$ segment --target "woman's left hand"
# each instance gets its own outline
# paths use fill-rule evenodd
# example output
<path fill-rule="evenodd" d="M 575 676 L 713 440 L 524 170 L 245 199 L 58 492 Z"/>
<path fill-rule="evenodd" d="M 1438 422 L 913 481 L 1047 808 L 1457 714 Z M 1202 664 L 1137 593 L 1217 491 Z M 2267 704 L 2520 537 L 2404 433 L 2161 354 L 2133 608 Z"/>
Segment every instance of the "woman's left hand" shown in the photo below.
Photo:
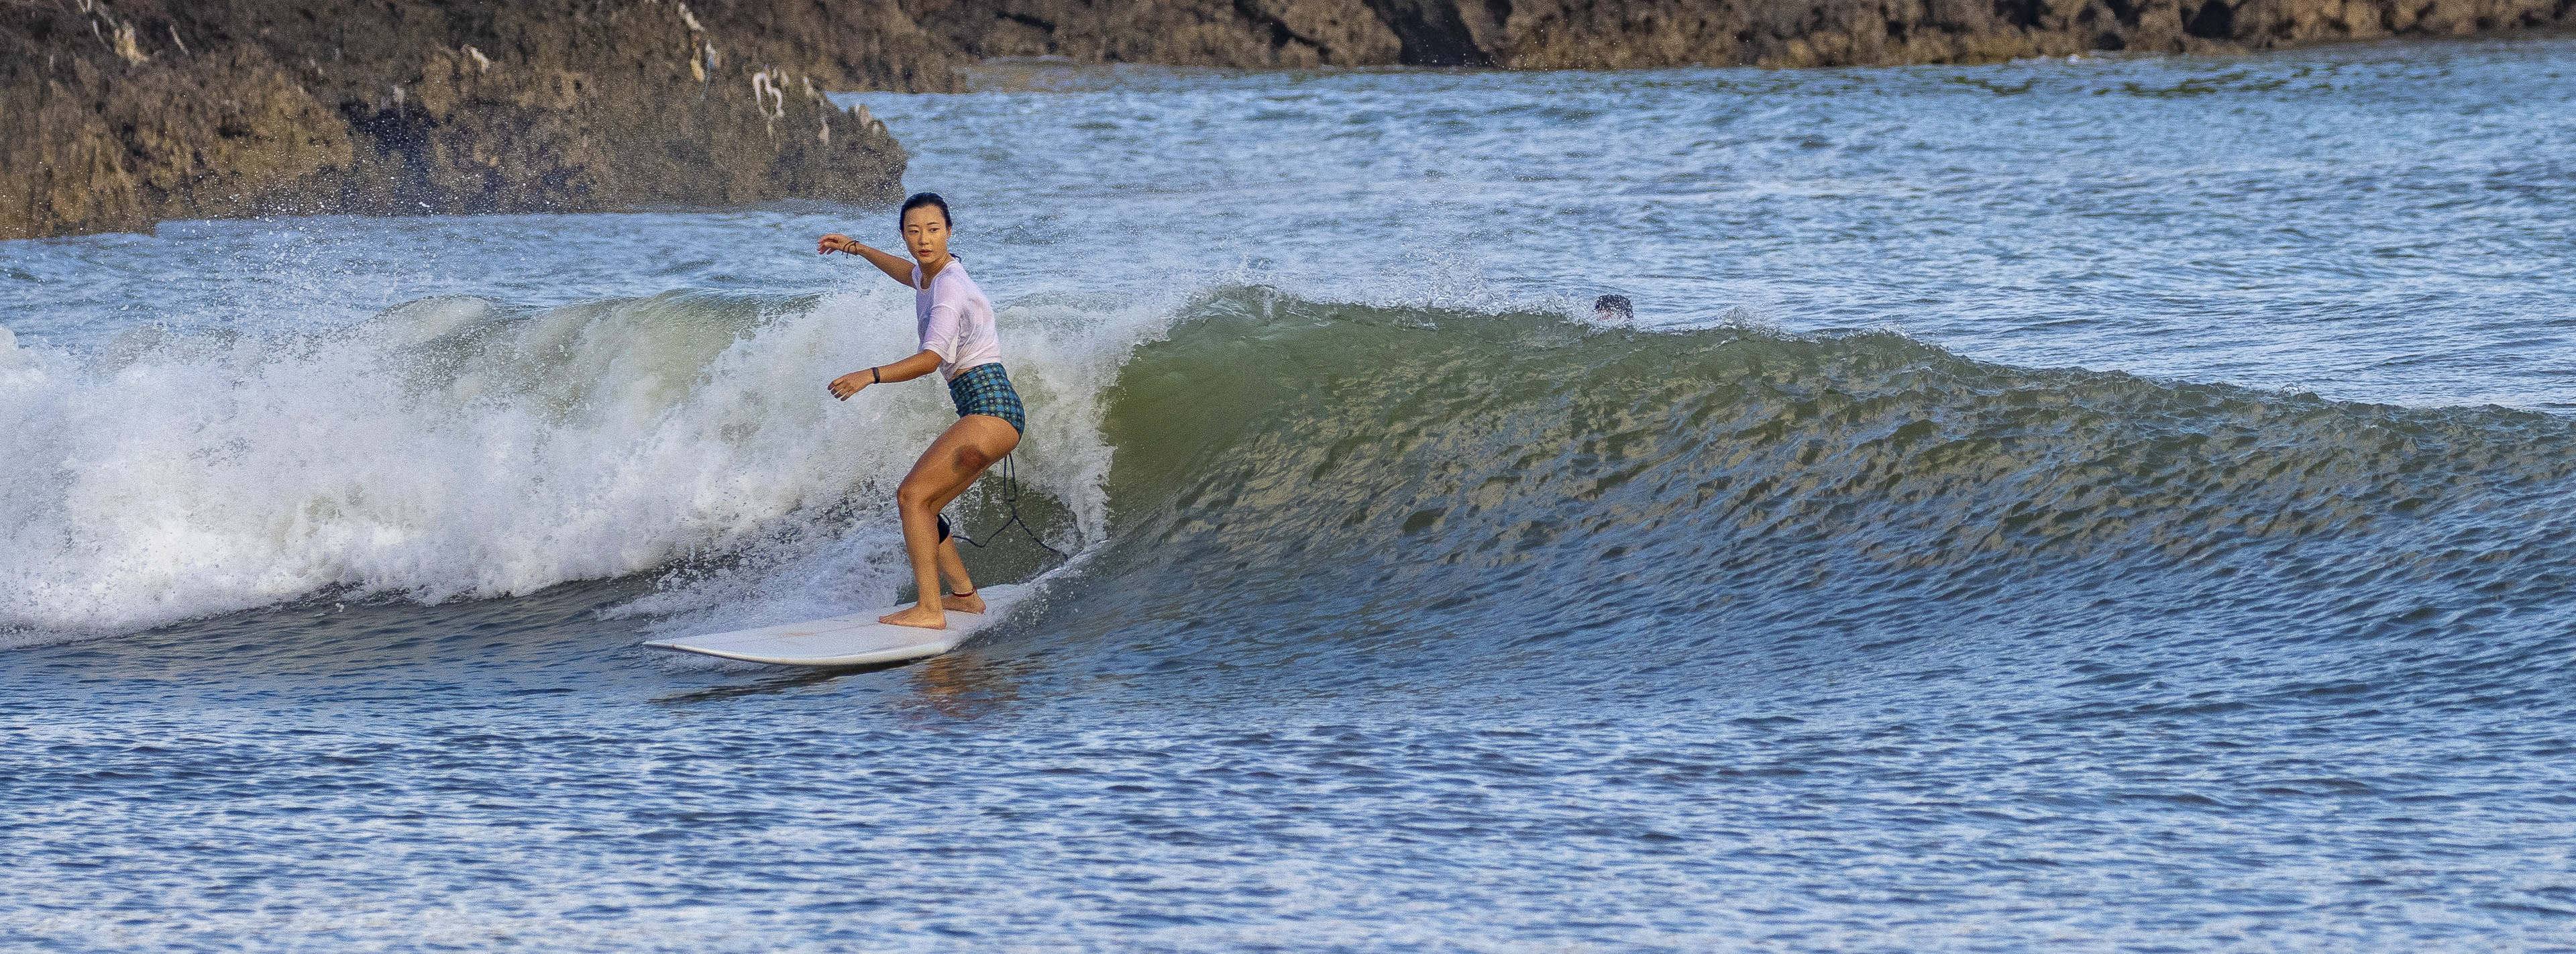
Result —
<path fill-rule="evenodd" d="M 834 379 L 828 386 L 829 391 L 838 399 L 846 400 L 872 383 L 871 375 L 859 372 L 852 372 Z"/>

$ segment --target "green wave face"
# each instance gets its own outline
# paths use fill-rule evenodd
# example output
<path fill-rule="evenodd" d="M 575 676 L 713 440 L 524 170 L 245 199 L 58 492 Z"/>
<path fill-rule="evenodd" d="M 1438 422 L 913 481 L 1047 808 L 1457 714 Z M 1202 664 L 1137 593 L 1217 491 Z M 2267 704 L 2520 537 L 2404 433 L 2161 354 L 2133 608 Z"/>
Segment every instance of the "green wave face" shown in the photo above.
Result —
<path fill-rule="evenodd" d="M 1463 653 L 1543 647 L 1759 646 L 1761 633 L 1871 645 L 2020 628 L 2133 628 L 2141 618 L 2282 640 L 2376 632 L 2391 624 L 2384 604 L 2433 605 L 2475 589 L 2492 606 L 2554 612 L 2567 582 L 2495 559 L 2565 531 L 2554 484 L 2567 473 L 2570 425 L 2553 417 L 2488 408 L 2414 410 L 2075 370 L 2023 370 L 1967 360 L 1889 332 L 1807 340 L 1736 327 L 1675 334 L 1593 329 L 1542 314 L 1469 315 L 1317 303 L 1236 288 L 1202 303 L 1165 339 L 1140 348 L 1111 392 L 1104 436 L 1117 448 L 1109 492 L 1113 529 L 1099 566 L 1057 623 L 1161 651 L 1213 651 L 1236 663 L 1286 660 L 1305 650 L 1464 642 Z"/>

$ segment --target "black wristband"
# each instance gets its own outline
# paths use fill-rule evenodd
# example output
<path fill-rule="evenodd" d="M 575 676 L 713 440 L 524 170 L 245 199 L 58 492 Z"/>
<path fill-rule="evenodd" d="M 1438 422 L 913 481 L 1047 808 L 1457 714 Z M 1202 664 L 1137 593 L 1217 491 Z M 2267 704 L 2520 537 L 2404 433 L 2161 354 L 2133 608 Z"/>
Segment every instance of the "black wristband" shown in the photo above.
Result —
<path fill-rule="evenodd" d="M 882 384 L 881 373 L 878 367 L 871 367 L 872 383 Z"/>

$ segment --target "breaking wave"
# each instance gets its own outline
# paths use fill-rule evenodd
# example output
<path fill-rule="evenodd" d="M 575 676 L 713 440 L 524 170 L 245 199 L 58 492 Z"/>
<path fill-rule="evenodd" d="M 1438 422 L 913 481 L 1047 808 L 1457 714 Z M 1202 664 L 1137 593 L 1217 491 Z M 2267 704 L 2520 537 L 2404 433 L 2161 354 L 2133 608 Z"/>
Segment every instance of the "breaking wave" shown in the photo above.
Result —
<path fill-rule="evenodd" d="M 1046 613 L 1050 638 L 1108 637 L 1183 655 L 1224 642 L 1242 662 L 1398 640 L 1464 652 L 1672 646 L 1696 659 L 1812 641 L 1871 648 L 1973 632 L 2034 629 L 2132 631 L 2147 623 L 2245 641 L 2399 635 L 2561 619 L 2570 583 L 2569 422 L 2500 408 L 2406 408 L 2072 369 L 2024 369 L 1968 360 L 1893 333 L 1796 337 L 1752 327 L 1608 330 L 1549 313 L 1487 313 L 1329 303 L 1239 286 L 1204 295 L 1173 314 L 1027 302 L 1003 310 L 1012 370 L 1033 412 L 1019 467 L 1033 524 L 1059 549 L 1087 552 Z M 416 301 L 336 333 L 262 337 L 136 332 L 97 354 L 0 349 L 0 404 L 17 426 L 0 444 L 19 477 L 0 508 L 5 625 L 23 634 L 110 633 L 325 594 L 376 593 L 430 601 L 523 594 L 568 581 L 656 573 L 662 584 L 628 610 L 694 625 L 788 619 L 892 601 L 903 579 L 886 498 L 916 452 L 951 418 L 944 393 L 922 385 L 835 404 L 820 385 L 905 337 L 907 308 L 862 294 L 773 299 L 674 293 L 535 311 L 464 297 Z M 1056 564 L 1032 547 L 1004 545 L 974 558 L 988 576 L 1025 578 Z M 970 527 L 990 524 L 995 502 L 969 499 Z"/>

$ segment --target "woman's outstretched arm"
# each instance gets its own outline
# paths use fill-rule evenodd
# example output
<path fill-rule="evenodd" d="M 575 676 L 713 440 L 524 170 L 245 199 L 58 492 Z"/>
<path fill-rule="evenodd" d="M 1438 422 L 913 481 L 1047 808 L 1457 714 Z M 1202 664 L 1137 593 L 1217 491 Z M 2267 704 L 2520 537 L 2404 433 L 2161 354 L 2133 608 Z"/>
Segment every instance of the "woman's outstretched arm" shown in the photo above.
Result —
<path fill-rule="evenodd" d="M 936 372 L 942 359 L 937 352 L 925 349 L 912 356 L 891 364 L 849 373 L 833 380 L 827 387 L 837 399 L 845 400 L 871 384 L 907 381 Z"/>
<path fill-rule="evenodd" d="M 861 256 L 900 283 L 912 288 L 911 279 L 914 263 L 911 259 L 894 255 L 868 246 L 844 235 L 836 233 L 823 236 L 818 242 L 818 254 L 828 254 L 835 251 L 840 251 Z"/>

